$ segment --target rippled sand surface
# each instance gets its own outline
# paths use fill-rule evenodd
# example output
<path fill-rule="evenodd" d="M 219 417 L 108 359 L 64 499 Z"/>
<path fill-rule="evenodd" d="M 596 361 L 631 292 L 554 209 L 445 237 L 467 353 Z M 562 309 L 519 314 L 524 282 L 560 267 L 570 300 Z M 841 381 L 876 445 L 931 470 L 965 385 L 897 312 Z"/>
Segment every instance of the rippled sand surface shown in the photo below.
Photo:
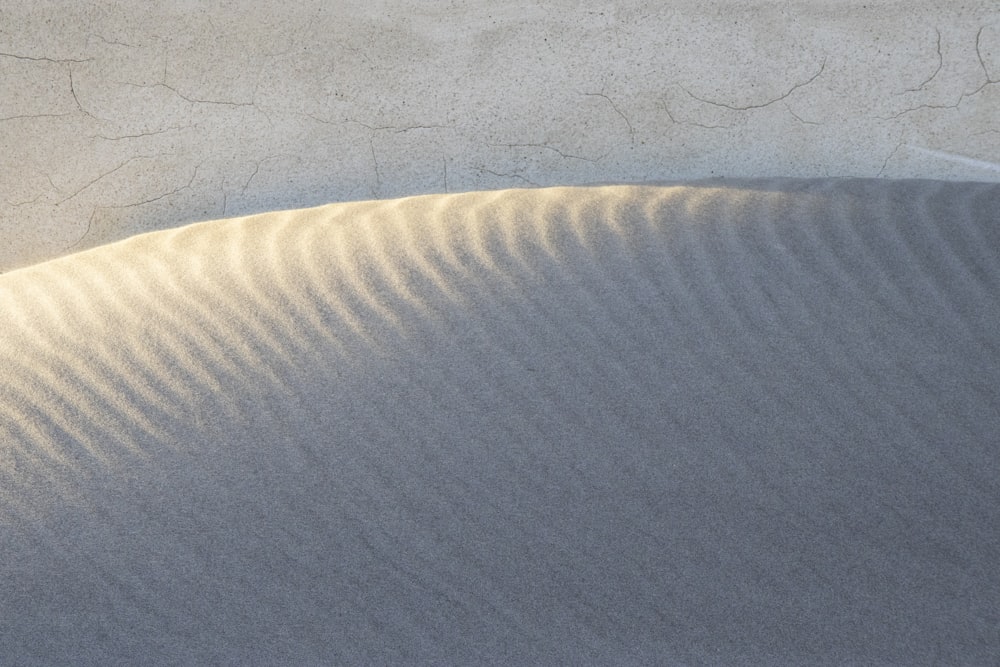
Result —
<path fill-rule="evenodd" d="M 854 180 L 757 180 L 482 192 L 345 204 L 211 222 L 145 235 L 0 276 L 0 662 L 12 664 L 398 664 L 402 663 L 989 664 L 1000 648 L 1000 184 Z"/>

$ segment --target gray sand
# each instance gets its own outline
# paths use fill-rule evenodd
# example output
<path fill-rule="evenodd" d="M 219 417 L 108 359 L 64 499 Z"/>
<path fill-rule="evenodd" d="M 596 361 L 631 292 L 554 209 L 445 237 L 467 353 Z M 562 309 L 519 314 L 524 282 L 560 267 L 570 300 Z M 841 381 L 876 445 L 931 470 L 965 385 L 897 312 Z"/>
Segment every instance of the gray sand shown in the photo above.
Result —
<path fill-rule="evenodd" d="M 0 276 L 0 662 L 7 664 L 362 664 L 423 663 L 572 664 L 995 664 L 1000 639 L 1000 185 L 919 181 L 772 180 L 486 192 L 350 204 L 206 223 L 143 236 Z"/>

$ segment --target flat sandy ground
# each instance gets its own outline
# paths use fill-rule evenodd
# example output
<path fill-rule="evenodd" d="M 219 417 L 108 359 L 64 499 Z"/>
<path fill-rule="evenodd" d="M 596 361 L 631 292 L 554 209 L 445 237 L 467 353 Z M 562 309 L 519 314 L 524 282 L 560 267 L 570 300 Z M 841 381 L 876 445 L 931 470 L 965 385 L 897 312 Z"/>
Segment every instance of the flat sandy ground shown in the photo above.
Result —
<path fill-rule="evenodd" d="M 1000 185 L 919 181 L 767 180 L 485 192 L 346 204 L 212 222 L 149 234 L 0 276 L 0 662 L 7 664 L 994 664 L 1000 644 Z"/>

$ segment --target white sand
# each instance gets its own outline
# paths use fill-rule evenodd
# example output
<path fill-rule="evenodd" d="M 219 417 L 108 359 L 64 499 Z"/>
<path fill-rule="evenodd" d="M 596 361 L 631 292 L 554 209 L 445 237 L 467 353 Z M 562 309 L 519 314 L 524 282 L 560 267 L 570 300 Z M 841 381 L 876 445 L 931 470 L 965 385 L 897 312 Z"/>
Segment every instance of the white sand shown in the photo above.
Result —
<path fill-rule="evenodd" d="M 9 664 L 711 663 L 991 664 L 1000 646 L 1000 185 L 921 182 L 771 180 L 668 187 L 606 187 L 508 191 L 349 204 L 208 223 L 151 234 L 0 276 L 0 663 Z"/>

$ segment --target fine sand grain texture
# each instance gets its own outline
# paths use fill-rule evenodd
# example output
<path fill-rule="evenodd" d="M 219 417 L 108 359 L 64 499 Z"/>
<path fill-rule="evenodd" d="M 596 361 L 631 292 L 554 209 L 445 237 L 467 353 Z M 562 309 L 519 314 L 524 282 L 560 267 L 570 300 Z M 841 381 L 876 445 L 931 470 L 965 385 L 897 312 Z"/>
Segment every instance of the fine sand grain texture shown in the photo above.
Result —
<path fill-rule="evenodd" d="M 500 191 L 345 204 L 205 223 L 137 237 L 0 276 L 0 661 L 4 664 L 993 664 L 1000 652 L 1000 185 L 922 181 L 765 180 Z"/>

